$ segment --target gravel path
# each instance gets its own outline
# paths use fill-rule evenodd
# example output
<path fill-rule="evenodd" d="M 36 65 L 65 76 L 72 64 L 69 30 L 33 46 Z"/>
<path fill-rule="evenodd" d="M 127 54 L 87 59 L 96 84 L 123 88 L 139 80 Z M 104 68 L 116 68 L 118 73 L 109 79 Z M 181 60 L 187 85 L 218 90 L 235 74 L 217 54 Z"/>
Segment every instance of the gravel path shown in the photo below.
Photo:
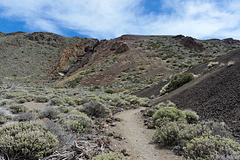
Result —
<path fill-rule="evenodd" d="M 119 113 L 115 115 L 115 117 L 123 119 L 123 121 L 117 123 L 115 127 L 111 128 L 115 134 L 119 134 L 126 139 L 120 141 L 113 139 L 113 142 L 115 149 L 120 150 L 124 149 L 130 154 L 130 158 L 136 160 L 179 160 L 180 158 L 172 153 L 170 150 L 164 149 L 159 149 L 155 144 L 151 144 L 151 140 L 154 130 L 146 129 L 143 123 L 141 118 L 140 111 L 145 108 L 140 108 L 138 109 L 130 110 Z"/>

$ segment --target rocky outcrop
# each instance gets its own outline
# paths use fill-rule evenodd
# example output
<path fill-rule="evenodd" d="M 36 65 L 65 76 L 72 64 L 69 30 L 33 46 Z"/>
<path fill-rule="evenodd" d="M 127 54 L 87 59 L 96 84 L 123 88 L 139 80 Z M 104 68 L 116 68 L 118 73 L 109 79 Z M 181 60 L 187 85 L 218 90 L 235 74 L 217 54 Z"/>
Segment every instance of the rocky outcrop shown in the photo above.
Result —
<path fill-rule="evenodd" d="M 177 39 L 177 40 L 185 38 L 185 36 L 181 35 L 176 35 L 178 36 L 173 36 L 173 39 Z"/>
<path fill-rule="evenodd" d="M 182 45 L 190 49 L 197 51 L 203 51 L 204 49 L 203 45 L 201 43 L 197 43 L 192 37 L 186 37 L 182 39 L 181 42 Z"/>
<path fill-rule="evenodd" d="M 113 51 L 115 51 L 117 53 L 123 53 L 129 50 L 129 49 L 128 45 L 122 42 L 116 42 L 111 46 L 110 50 Z"/>
<path fill-rule="evenodd" d="M 228 39 L 223 39 L 223 42 L 227 44 L 232 45 L 236 43 L 239 43 L 239 40 L 235 40 L 232 38 L 226 38 Z"/>
<path fill-rule="evenodd" d="M 96 40 L 92 40 L 81 42 L 82 43 L 77 43 L 71 46 L 66 48 L 62 53 L 59 63 L 55 69 L 52 73 L 55 75 L 59 73 L 62 73 L 67 76 L 74 72 L 78 69 L 82 67 L 86 64 L 87 64 L 90 58 L 94 51 L 94 48 L 98 45 L 99 41 L 95 39 Z"/>

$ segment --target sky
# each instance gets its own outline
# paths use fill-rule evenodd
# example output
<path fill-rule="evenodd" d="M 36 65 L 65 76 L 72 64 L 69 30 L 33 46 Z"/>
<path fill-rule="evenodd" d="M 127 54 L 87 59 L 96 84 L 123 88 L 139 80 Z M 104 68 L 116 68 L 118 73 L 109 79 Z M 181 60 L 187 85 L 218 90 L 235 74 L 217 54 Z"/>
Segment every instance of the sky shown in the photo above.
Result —
<path fill-rule="evenodd" d="M 118 37 L 125 34 L 150 35 L 177 35 L 181 34 L 187 36 L 191 36 L 199 39 L 218 38 L 222 39 L 231 37 L 236 39 L 240 39 L 240 0 L 0 0 L 0 31 L 6 33 L 19 31 L 28 32 L 36 32 L 41 31 L 50 32 L 70 37 L 76 36 L 83 37 L 103 39 L 110 39 Z"/>

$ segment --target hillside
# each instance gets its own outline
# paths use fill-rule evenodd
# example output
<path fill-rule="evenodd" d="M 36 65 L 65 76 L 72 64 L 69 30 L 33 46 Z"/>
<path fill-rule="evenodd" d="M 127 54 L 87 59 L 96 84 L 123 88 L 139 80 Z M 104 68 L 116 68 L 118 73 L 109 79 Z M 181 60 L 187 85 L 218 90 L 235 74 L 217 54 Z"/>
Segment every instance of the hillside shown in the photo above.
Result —
<path fill-rule="evenodd" d="M 117 82 L 128 84 L 136 84 L 140 82 L 144 84 L 143 86 L 157 84 L 159 80 L 165 79 L 174 73 L 183 71 L 191 67 L 224 54 L 238 47 L 240 43 L 236 40 L 230 39 L 220 40 L 216 39 L 206 40 L 197 40 L 193 38 L 180 35 L 176 36 L 147 36 L 125 35 L 115 39 L 98 41 L 97 39 L 93 39 L 74 37 L 64 37 L 50 33 L 38 32 L 32 33 L 17 32 L 7 34 L 1 33 L 0 38 L 0 73 L 1 77 L 6 77 L 21 80 L 62 80 L 57 84 L 63 84 L 76 78 L 81 79 L 81 84 L 89 86 L 93 85 L 108 85 Z"/>
<path fill-rule="evenodd" d="M 152 102 L 152 104 L 156 104 L 163 101 L 170 100 L 176 104 L 179 108 L 186 109 L 191 109 L 197 112 L 201 117 L 201 119 L 205 120 L 209 119 L 214 120 L 221 122 L 224 122 L 231 127 L 231 129 L 234 133 L 235 136 L 239 138 L 240 134 L 239 118 L 240 112 L 240 91 L 240 50 L 238 49 L 231 52 L 226 55 L 217 58 L 213 61 L 202 64 L 195 67 L 187 71 L 194 74 L 199 75 L 196 79 L 173 91 L 167 95 L 159 97 Z"/>
<path fill-rule="evenodd" d="M 147 36 L 125 35 L 118 38 L 110 40 L 102 40 L 95 49 L 87 65 L 79 69 L 74 73 L 67 73 L 65 77 L 62 78 L 58 84 L 64 84 L 75 79 L 79 80 L 81 84 L 89 86 L 104 85 L 111 85 L 115 83 L 116 88 L 130 88 L 134 90 L 146 87 L 163 82 L 171 75 L 175 73 L 180 72 L 207 61 L 213 59 L 239 47 L 240 43 L 239 41 L 231 39 L 219 40 L 215 39 L 207 40 L 197 40 L 190 37 L 178 36 Z"/>
<path fill-rule="evenodd" d="M 76 37 L 71 38 L 69 37 L 64 37 L 54 34 L 50 33 L 38 32 L 32 33 L 16 32 L 7 34 L 1 33 L 0 36 L 0 77 L 16 78 L 20 80 L 25 80 L 38 81 L 49 80 L 52 70 L 56 67 L 60 60 L 63 51 L 74 46 L 74 45 L 78 44 L 78 48 L 75 49 L 81 54 L 86 54 L 89 52 L 83 50 L 87 47 L 85 44 L 94 46 L 99 41 L 94 39 L 88 39 Z"/>

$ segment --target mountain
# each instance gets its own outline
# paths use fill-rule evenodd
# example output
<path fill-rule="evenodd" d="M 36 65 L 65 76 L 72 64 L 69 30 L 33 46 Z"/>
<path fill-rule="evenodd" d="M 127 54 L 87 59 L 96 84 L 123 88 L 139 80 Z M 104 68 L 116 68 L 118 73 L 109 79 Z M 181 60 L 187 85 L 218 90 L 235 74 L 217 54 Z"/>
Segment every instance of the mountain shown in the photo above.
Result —
<path fill-rule="evenodd" d="M 17 32 L 8 34 L 0 33 L 0 77 L 5 77 L 26 81 L 46 81 L 50 82 L 55 81 L 55 83 L 61 85 L 77 79 L 81 79 L 80 83 L 87 86 L 106 85 L 110 85 L 114 83 L 138 84 L 141 83 L 143 88 L 153 84 L 157 84 L 160 80 L 165 80 L 171 75 L 175 73 L 180 72 L 211 59 L 213 59 L 239 47 L 240 42 L 231 38 L 222 40 L 215 39 L 205 40 L 198 40 L 193 38 L 180 35 L 176 36 L 150 36 L 124 35 L 118 38 L 100 41 L 96 39 L 73 37 L 63 37 L 52 33 L 40 32 L 30 33 Z"/>

